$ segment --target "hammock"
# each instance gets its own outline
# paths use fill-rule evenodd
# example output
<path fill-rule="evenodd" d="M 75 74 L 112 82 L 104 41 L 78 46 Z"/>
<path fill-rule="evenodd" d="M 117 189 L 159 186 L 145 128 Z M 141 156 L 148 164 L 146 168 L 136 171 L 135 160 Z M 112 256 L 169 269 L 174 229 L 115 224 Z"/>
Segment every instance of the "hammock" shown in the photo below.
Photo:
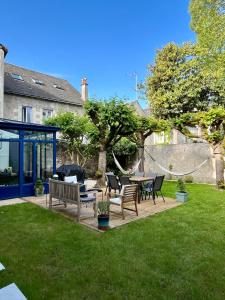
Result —
<path fill-rule="evenodd" d="M 211 158 L 209 157 L 206 159 L 204 161 L 191 171 L 185 172 L 183 173 L 173 172 L 165 168 L 158 163 L 154 157 L 152 157 L 152 156 L 145 148 L 145 151 L 158 167 L 164 171 L 172 175 L 177 176 L 183 176 L 191 174 L 199 170 L 199 169 Z"/>
<path fill-rule="evenodd" d="M 123 169 L 118 161 L 115 156 L 113 152 L 112 153 L 114 160 L 115 163 L 119 169 L 123 174 L 128 175 L 134 174 L 137 170 L 141 161 L 141 158 L 134 167 L 134 168 L 128 171 L 127 171 Z"/>

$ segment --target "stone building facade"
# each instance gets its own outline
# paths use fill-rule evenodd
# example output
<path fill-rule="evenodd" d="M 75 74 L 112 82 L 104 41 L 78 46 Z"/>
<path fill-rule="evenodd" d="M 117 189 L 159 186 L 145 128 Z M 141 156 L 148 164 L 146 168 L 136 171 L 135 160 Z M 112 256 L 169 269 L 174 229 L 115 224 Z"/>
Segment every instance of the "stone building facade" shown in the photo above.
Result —
<path fill-rule="evenodd" d="M 5 57 L 8 51 L 4 46 L 0 44 L 0 118 L 8 119 L 30 123 L 37 123 L 42 124 L 46 118 L 50 117 L 60 112 L 73 112 L 79 114 L 83 114 L 84 110 L 83 105 L 88 96 L 88 86 L 86 78 L 82 79 L 81 86 L 81 93 L 79 92 L 66 80 L 38 72 L 26 69 L 22 67 L 16 66 L 5 62 Z"/>

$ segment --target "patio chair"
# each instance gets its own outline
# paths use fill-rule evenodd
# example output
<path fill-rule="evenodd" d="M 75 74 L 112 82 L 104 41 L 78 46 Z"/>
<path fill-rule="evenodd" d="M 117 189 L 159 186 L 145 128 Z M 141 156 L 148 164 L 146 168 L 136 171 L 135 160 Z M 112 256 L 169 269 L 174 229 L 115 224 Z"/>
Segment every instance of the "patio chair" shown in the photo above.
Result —
<path fill-rule="evenodd" d="M 161 194 L 161 195 L 165 204 L 165 200 L 161 190 L 163 183 L 165 175 L 160 175 L 162 176 L 156 176 L 154 181 L 153 183 L 151 182 L 147 183 L 147 184 L 143 189 L 143 190 L 145 193 L 145 200 L 147 192 L 149 194 L 149 198 L 150 200 L 150 195 L 154 193 L 158 197 L 157 191 L 158 192 Z M 156 204 L 154 198 L 153 199 L 154 204 Z"/>
<path fill-rule="evenodd" d="M 109 193 L 111 193 L 111 190 L 114 190 L 116 194 L 116 190 L 118 190 L 120 193 L 121 189 L 121 185 L 120 185 L 118 180 L 116 176 L 114 175 L 107 175 L 108 181 L 108 185 Z"/>
<path fill-rule="evenodd" d="M 121 175 L 123 176 L 119 176 L 120 185 L 122 186 L 125 185 L 130 185 L 131 183 L 129 179 L 129 176 Z"/>
<path fill-rule="evenodd" d="M 136 214 L 138 217 L 137 201 L 138 185 L 136 184 L 132 184 L 130 185 L 124 185 L 121 191 L 121 193 L 114 198 L 110 198 L 110 193 L 109 196 L 110 207 L 112 206 L 110 205 L 115 205 L 120 206 L 121 209 L 122 219 L 125 219 L 124 210 L 127 210 L 136 212 Z M 125 205 L 132 203 L 133 203 L 135 207 L 135 209 L 130 208 L 130 206 L 128 207 Z M 111 211 L 111 208 L 109 212 L 116 213 L 115 211 Z"/>
<path fill-rule="evenodd" d="M 105 195 L 107 194 L 107 190 L 109 189 L 109 184 L 108 175 L 114 175 L 114 173 L 112 172 L 106 172 L 105 175 L 106 182 L 106 186 Z"/>

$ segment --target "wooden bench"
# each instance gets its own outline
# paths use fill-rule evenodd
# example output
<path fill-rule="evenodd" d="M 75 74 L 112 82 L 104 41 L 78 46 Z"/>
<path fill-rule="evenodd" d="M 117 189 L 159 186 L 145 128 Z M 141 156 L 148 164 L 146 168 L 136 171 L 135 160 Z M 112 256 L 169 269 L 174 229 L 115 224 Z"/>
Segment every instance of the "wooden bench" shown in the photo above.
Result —
<path fill-rule="evenodd" d="M 52 205 L 52 200 L 53 198 L 57 199 L 64 204 L 65 207 L 67 207 L 67 203 L 73 204 L 77 205 L 77 217 L 78 223 L 80 220 L 81 211 L 81 207 L 82 205 L 86 205 L 89 203 L 93 203 L 94 217 L 97 217 L 96 197 L 95 193 L 91 193 L 92 195 L 91 194 L 86 192 L 82 193 L 80 191 L 80 184 L 78 183 L 70 183 L 62 181 L 50 179 L 49 182 L 49 209 L 52 209 L 53 203 Z"/>

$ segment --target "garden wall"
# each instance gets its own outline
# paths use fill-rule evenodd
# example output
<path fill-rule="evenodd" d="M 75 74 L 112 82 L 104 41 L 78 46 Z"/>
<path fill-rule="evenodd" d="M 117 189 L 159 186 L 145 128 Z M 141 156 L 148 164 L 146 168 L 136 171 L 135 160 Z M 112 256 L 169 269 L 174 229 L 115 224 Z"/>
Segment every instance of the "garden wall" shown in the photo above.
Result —
<path fill-rule="evenodd" d="M 193 143 L 191 144 L 180 144 L 158 145 L 146 145 L 145 148 L 157 161 L 161 165 L 167 169 L 169 169 L 169 165 L 172 165 L 173 167 L 172 171 L 177 172 L 183 172 L 192 170 L 200 164 L 208 157 L 212 157 L 212 153 L 207 143 Z M 214 158 L 211 158 L 201 169 L 192 174 L 194 182 L 207 183 L 216 183 L 215 167 Z M 145 170 L 146 176 L 150 172 L 156 172 L 154 173 L 165 174 L 152 160 L 145 152 Z M 170 177 L 167 173 L 165 178 L 169 179 Z"/>

